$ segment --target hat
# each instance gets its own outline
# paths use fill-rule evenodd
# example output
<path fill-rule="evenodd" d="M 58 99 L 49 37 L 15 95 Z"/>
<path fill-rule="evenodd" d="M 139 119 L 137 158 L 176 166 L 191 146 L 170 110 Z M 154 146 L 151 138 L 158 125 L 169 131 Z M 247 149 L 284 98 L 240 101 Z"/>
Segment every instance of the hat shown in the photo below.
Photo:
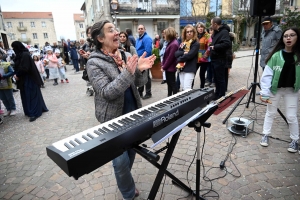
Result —
<path fill-rule="evenodd" d="M 45 51 L 49 51 L 49 50 L 53 51 L 51 46 L 46 46 L 45 49 Z"/>
<path fill-rule="evenodd" d="M 59 49 L 55 49 L 55 53 L 59 53 L 60 54 L 61 53 Z"/>
<path fill-rule="evenodd" d="M 31 55 L 33 56 L 40 56 L 40 54 L 36 52 Z"/>
<path fill-rule="evenodd" d="M 261 24 L 268 23 L 272 22 L 272 21 L 271 17 L 266 17 L 263 19 Z"/>

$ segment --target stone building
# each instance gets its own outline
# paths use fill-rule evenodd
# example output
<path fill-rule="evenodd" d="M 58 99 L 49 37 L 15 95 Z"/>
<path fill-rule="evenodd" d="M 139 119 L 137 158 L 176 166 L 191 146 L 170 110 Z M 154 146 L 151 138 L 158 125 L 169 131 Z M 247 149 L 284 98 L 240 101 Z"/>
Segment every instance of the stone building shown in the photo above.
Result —
<path fill-rule="evenodd" d="M 52 12 L 2 12 L 5 26 L 8 37 L 7 36 L 9 46 L 12 42 L 17 40 L 25 43 L 29 45 L 36 45 L 39 47 L 44 46 L 45 42 L 49 42 L 51 45 L 55 42 L 57 42 L 56 34 Z"/>
<path fill-rule="evenodd" d="M 83 12 L 86 19 L 86 25 L 91 25 L 96 22 L 105 19 L 109 20 L 114 23 L 118 27 L 120 31 L 125 31 L 126 27 L 132 30 L 134 37 L 137 37 L 137 28 L 139 24 L 143 24 L 145 26 L 147 34 L 152 38 L 154 38 L 155 34 L 161 34 L 161 31 L 168 27 L 174 27 L 177 32 L 179 32 L 179 26 L 180 10 L 179 5 L 180 0 L 117 0 L 118 6 L 116 10 L 112 10 L 111 5 L 111 0 L 93 1 L 95 0 L 85 0 L 85 1 L 81 8 Z"/>
<path fill-rule="evenodd" d="M 86 27 L 84 22 L 85 22 L 83 14 L 73 14 L 74 23 L 76 35 L 76 39 L 78 42 L 80 38 L 84 38 L 86 41 L 86 32 L 85 34 Z"/>

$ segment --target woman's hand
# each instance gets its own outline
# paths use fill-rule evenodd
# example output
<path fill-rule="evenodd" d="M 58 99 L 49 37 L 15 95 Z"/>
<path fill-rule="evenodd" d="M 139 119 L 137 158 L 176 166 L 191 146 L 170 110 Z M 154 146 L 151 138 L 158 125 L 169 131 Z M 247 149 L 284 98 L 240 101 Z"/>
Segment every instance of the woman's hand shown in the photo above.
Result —
<path fill-rule="evenodd" d="M 147 53 L 145 51 L 142 56 L 138 59 L 138 69 L 141 71 L 143 71 L 152 67 L 152 65 L 153 65 L 156 58 L 156 56 L 154 55 L 152 55 L 146 58 L 145 57 Z"/>
<path fill-rule="evenodd" d="M 15 74 L 14 77 L 17 82 L 19 79 Z"/>
<path fill-rule="evenodd" d="M 135 72 L 137 66 L 138 60 L 138 56 L 136 55 L 131 56 L 133 57 L 128 57 L 127 60 L 127 70 L 133 75 Z"/>

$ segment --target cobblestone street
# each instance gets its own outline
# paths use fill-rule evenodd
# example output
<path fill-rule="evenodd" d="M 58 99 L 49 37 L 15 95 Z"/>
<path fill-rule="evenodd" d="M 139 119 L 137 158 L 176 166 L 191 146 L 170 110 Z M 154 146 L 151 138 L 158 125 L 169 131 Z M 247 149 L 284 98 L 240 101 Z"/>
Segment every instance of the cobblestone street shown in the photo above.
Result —
<path fill-rule="evenodd" d="M 19 93 L 14 93 L 17 106 L 17 115 L 4 118 L 4 123 L 0 125 L 0 199 L 20 199 L 24 200 L 37 199 L 57 200 L 74 199 L 121 200 L 122 198 L 117 186 L 111 162 L 76 180 L 72 177 L 68 177 L 46 154 L 46 147 L 53 143 L 99 124 L 95 117 L 94 110 L 94 98 L 86 95 L 86 84 L 81 78 L 82 73 L 74 75 L 73 66 L 67 65 L 67 74 L 70 82 L 53 86 L 51 81 L 47 81 L 42 91 L 44 99 L 49 111 L 45 113 L 34 122 L 29 122 L 29 118 L 24 115 Z M 288 127 L 283 119 L 278 114 L 274 122 L 272 136 L 278 139 L 270 139 L 269 147 L 259 146 L 266 107 L 251 102 L 248 109 L 243 105 L 238 106 L 229 119 L 233 117 L 241 117 L 254 121 L 254 131 L 244 138 L 235 134 L 236 143 L 225 164 L 227 170 L 221 170 L 219 166 L 221 161 L 225 159 L 231 145 L 235 140 L 227 128 L 222 122 L 234 105 L 232 105 L 220 114 L 211 116 L 208 120 L 212 126 L 201 132 L 201 146 L 205 140 L 203 155 L 206 176 L 213 181 L 209 182 L 203 179 L 203 168 L 201 168 L 201 193 L 206 199 L 235 200 L 257 200 L 261 199 L 300 200 L 300 156 L 298 152 L 294 154 L 287 151 L 290 140 Z M 169 165 L 168 170 L 183 182 L 195 190 L 196 174 L 196 161 L 189 167 L 193 159 L 196 149 L 197 134 L 193 129 L 185 127 L 181 134 L 174 153 Z M 230 72 L 228 91 L 232 91 L 244 86 L 248 86 L 253 82 L 254 64 L 255 58 L 252 50 L 238 52 L 237 57 L 233 62 L 233 67 Z M 136 200 L 147 199 L 158 170 L 137 154 L 132 171 L 136 186 L 140 191 L 140 196 Z M 195 199 L 182 189 L 172 184 L 171 178 L 164 178 L 155 199 L 169 200 L 182 199 Z M 167 85 L 157 81 L 152 81 L 152 98 L 142 101 L 143 105 L 147 105 L 167 97 Z M 197 74 L 194 88 L 199 89 L 199 74 Z M 151 139 L 145 142 L 149 147 L 152 143 Z M 165 153 L 160 153 L 160 163 Z M 247 95 L 241 103 L 245 103 L 248 99 Z M 279 108 L 285 114 L 284 105 Z M 300 108 L 298 108 L 298 119 L 300 119 Z M 211 187 L 213 191 L 205 195 Z M 256 101 L 260 102 L 259 97 L 255 96 Z M 262 72 L 260 66 L 259 76 Z M 159 149 L 162 145 L 154 149 Z"/>

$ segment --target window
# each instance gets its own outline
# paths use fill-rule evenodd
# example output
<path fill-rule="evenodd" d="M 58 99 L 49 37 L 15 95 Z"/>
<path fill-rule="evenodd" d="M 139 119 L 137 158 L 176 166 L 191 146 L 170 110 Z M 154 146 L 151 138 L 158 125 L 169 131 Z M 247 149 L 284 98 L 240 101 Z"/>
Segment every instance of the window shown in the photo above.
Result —
<path fill-rule="evenodd" d="M 157 0 L 156 3 L 157 4 L 169 5 L 168 4 L 168 0 Z"/>
<path fill-rule="evenodd" d="M 250 9 L 250 0 L 240 0 L 239 3 L 239 10 L 246 10 Z"/>
<path fill-rule="evenodd" d="M 11 35 L 11 40 L 15 40 L 15 34 L 13 32 Z"/>
<path fill-rule="evenodd" d="M 81 32 L 80 35 L 81 38 L 84 38 L 85 33 L 83 32 Z"/>
<path fill-rule="evenodd" d="M 31 26 L 31 27 L 35 27 L 35 23 L 34 22 L 30 22 Z"/>
<path fill-rule="evenodd" d="M 21 33 L 21 38 L 25 40 L 26 40 L 26 34 L 25 33 Z"/>
<path fill-rule="evenodd" d="M 42 25 L 42 27 L 46 27 L 46 24 L 43 20 Z"/>
<path fill-rule="evenodd" d="M 79 28 L 83 28 L 83 24 L 81 22 L 79 25 Z"/>
<path fill-rule="evenodd" d="M 39 39 L 37 37 L 37 33 L 33 33 L 33 39 Z"/>
<path fill-rule="evenodd" d="M 167 28 L 169 27 L 168 21 L 158 21 L 157 24 L 157 29 L 158 33 L 156 34 L 159 34 L 161 37 L 161 32 Z"/>
<path fill-rule="evenodd" d="M 19 22 L 19 27 L 23 27 L 23 22 Z"/>
<path fill-rule="evenodd" d="M 44 39 L 47 39 L 48 38 L 48 34 L 47 33 L 43 33 L 44 37 Z"/>
<path fill-rule="evenodd" d="M 119 0 L 119 4 L 127 3 L 131 3 L 131 0 Z"/>
<path fill-rule="evenodd" d="M 12 28 L 12 23 L 11 22 L 7 22 L 7 26 L 8 28 Z"/>

